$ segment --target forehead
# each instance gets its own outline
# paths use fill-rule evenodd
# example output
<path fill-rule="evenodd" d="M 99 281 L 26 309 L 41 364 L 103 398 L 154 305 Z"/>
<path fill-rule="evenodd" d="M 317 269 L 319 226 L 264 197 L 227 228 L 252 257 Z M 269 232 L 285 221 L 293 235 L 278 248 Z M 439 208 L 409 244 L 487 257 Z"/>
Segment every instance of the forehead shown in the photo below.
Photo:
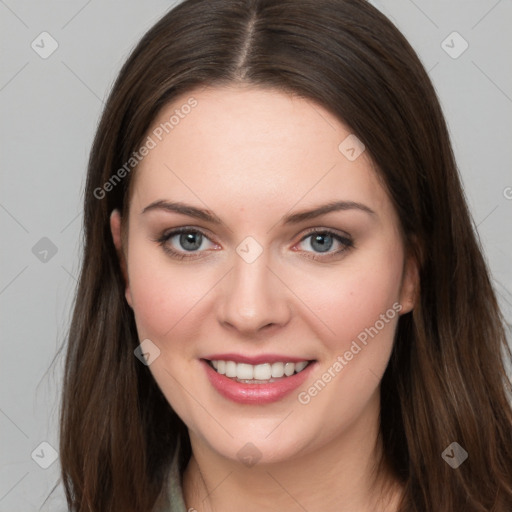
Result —
<path fill-rule="evenodd" d="M 327 110 L 310 100 L 276 90 L 250 86 L 231 86 L 196 89 L 177 98 L 161 110 L 146 135 L 152 147 L 139 164 L 133 177 L 134 202 L 140 205 L 158 199 L 187 199 L 225 205 L 236 205 L 241 208 L 274 204 L 291 207 L 300 201 L 304 203 L 340 199 L 373 202 L 373 208 L 386 207 L 387 197 L 378 179 L 370 159 L 364 150 L 357 159 L 347 158 L 345 141 L 353 145 L 353 135 L 348 127 Z"/>

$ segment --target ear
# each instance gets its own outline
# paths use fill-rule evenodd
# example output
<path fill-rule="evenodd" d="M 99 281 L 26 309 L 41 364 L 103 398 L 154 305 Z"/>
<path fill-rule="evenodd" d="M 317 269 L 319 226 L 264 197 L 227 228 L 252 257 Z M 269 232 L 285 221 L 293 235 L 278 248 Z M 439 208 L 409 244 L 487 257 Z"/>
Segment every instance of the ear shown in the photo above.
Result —
<path fill-rule="evenodd" d="M 411 255 L 405 259 L 404 265 L 401 289 L 400 294 L 400 303 L 402 307 L 399 314 L 404 314 L 413 310 L 417 303 L 419 291 L 419 270 L 417 260 Z"/>
<path fill-rule="evenodd" d="M 132 299 L 130 289 L 125 255 L 122 242 L 122 219 L 119 210 L 117 209 L 112 211 L 110 218 L 110 226 L 113 242 L 116 248 L 120 266 L 125 284 L 125 297 L 131 308 L 132 306 Z"/>

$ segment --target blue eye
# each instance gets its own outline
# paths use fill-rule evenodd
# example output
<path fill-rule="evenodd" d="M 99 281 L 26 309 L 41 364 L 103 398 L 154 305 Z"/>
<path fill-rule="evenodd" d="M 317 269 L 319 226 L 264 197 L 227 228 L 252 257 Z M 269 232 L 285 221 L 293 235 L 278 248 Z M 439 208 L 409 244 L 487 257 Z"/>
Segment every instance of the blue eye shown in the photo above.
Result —
<path fill-rule="evenodd" d="M 207 249 L 204 245 L 205 242 L 209 242 L 215 246 L 208 236 L 200 230 L 193 228 L 181 227 L 165 233 L 154 241 L 159 243 L 167 254 L 176 259 L 198 258 Z M 311 254 L 305 258 L 316 260 L 325 260 L 339 256 L 344 252 L 353 247 L 353 242 L 348 236 L 344 236 L 329 230 L 312 229 L 308 234 L 301 239 L 299 245 L 310 239 L 309 246 L 314 252 L 303 249 L 300 251 Z M 331 250 L 336 244 L 340 247 L 334 251 Z"/>
<path fill-rule="evenodd" d="M 196 232 L 188 232 L 186 233 L 181 233 L 175 236 L 179 236 L 179 243 L 181 247 L 187 251 L 194 251 L 199 249 L 202 244 L 203 238 L 202 233 Z"/>
<path fill-rule="evenodd" d="M 317 229 L 310 232 L 309 234 L 302 238 L 300 244 L 309 239 L 310 239 L 309 246 L 315 251 L 316 255 L 307 257 L 317 260 L 325 259 L 337 256 L 354 246 L 351 239 L 328 230 L 317 230 Z M 336 243 L 342 246 L 333 252 L 329 252 Z"/>
<path fill-rule="evenodd" d="M 203 244 L 204 241 L 209 239 L 204 233 L 196 229 L 188 228 L 185 227 L 176 229 L 163 235 L 159 239 L 155 240 L 162 245 L 165 251 L 172 256 L 178 259 L 182 259 L 190 257 L 194 257 L 194 254 L 185 254 L 195 252 L 199 250 Z M 178 243 L 179 248 L 185 252 L 178 251 L 172 248 L 172 245 L 176 246 Z M 173 244 L 172 242 L 174 238 L 178 239 Z"/>

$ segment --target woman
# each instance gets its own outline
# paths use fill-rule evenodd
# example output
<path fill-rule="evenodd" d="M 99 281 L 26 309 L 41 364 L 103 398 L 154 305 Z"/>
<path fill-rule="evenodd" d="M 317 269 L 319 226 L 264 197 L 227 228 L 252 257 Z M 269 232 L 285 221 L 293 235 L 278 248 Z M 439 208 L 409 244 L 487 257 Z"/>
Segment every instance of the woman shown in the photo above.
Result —
<path fill-rule="evenodd" d="M 73 511 L 255 510 L 396 511 L 510 511 L 512 507 L 511 386 L 504 363 L 511 358 L 499 310 L 465 201 L 440 106 L 429 79 L 412 48 L 394 26 L 372 6 L 361 0 L 187 0 L 169 12 L 144 36 L 123 67 L 108 100 L 91 152 L 85 196 L 84 258 L 69 337 L 61 420 L 61 464 L 69 507 Z"/>

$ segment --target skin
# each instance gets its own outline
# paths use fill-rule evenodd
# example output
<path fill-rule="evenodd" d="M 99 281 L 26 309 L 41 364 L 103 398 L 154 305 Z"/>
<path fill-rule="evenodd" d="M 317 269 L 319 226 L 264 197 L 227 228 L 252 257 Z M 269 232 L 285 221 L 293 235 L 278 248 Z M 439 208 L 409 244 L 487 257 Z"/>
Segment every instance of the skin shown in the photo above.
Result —
<path fill-rule="evenodd" d="M 149 368 L 163 393 L 189 429 L 193 454 L 183 478 L 185 504 L 198 510 L 247 511 L 273 510 L 374 511 L 379 495 L 371 471 L 382 447 L 377 443 L 380 382 L 389 359 L 399 315 L 390 320 L 306 406 L 298 401 L 297 392 L 306 390 L 349 349 L 353 340 L 399 302 L 403 314 L 413 309 L 418 276 L 416 263 L 406 256 L 396 213 L 366 151 L 350 162 L 337 147 L 352 132 L 332 114 L 313 102 L 275 90 L 244 86 L 197 89 L 177 99 L 161 111 L 147 135 L 193 95 L 199 104 L 138 164 L 127 220 L 114 210 L 110 227 L 126 280 L 126 299 L 133 309 L 140 340 L 149 338 L 162 352 Z M 209 354 L 226 352 L 245 354 L 277 353 L 318 361 L 306 384 L 280 401 L 264 405 L 236 404 L 219 395 L 209 382 L 198 359 Z M 190 259 L 173 259 L 155 239 L 171 229 L 185 226 L 200 230 L 207 236 Z M 375 213 L 354 209 L 337 211 L 293 225 L 282 225 L 283 216 L 337 200 L 359 202 Z M 164 210 L 141 211 L 157 200 L 178 201 L 209 210 L 222 220 L 220 225 Z M 311 228 L 331 230 L 352 240 L 354 245 L 329 258 L 307 237 Z M 256 239 L 264 252 L 250 265 L 235 250 L 248 235 Z M 260 462 L 249 468 L 241 462 L 236 453 L 249 441 L 261 452 Z M 380 504 L 379 510 L 395 511 L 400 487 L 388 494 L 389 504 Z M 186 254 L 178 235 L 166 242 L 167 247 Z M 334 239 L 327 253 L 332 255 L 344 246 Z M 377 483 L 396 481 L 385 472 L 377 476 Z"/>

